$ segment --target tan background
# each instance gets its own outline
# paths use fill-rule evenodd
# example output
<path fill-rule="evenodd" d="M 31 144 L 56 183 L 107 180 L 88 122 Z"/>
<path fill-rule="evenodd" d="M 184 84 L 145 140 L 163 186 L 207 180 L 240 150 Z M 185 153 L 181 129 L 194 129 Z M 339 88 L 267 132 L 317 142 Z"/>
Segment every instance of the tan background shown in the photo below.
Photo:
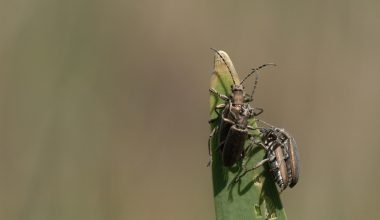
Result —
<path fill-rule="evenodd" d="M 241 75 L 248 73 L 249 69 L 266 62 L 276 62 L 279 67 L 263 70 L 256 95 L 256 105 L 265 109 L 262 119 L 288 129 L 295 137 L 299 145 L 302 165 L 301 179 L 296 189 L 283 192 L 282 197 L 289 219 L 377 219 L 380 194 L 378 186 L 380 179 L 379 163 L 380 61 L 380 1 L 362 1 L 281 1 L 277 0 L 201 1 L 170 0 L 152 1 L 1 0 L 0 8 L 0 220 L 100 219 L 201 219 L 214 219 L 210 170 L 204 166 L 207 160 L 208 114 L 208 90 L 213 58 L 209 46 L 228 51 Z"/>

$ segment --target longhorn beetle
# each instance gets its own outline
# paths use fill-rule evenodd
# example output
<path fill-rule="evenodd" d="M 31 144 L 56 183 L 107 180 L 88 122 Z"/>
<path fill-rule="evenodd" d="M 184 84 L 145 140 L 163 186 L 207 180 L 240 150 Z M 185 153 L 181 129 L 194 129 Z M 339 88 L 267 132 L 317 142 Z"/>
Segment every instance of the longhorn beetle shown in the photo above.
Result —
<path fill-rule="evenodd" d="M 248 172 L 257 168 L 264 164 L 266 162 L 270 163 L 269 164 L 270 171 L 276 183 L 279 187 L 282 192 L 287 186 L 294 187 L 297 183 L 299 178 L 300 166 L 298 150 L 296 143 L 294 139 L 288 132 L 283 129 L 275 127 L 270 125 L 270 128 L 259 128 L 262 135 L 261 141 L 257 144 L 262 147 L 266 150 L 266 155 L 264 159 L 251 169 L 246 169 L 235 181 L 239 181 L 240 177 L 244 175 Z M 265 121 L 258 120 L 268 125 Z"/>
<path fill-rule="evenodd" d="M 211 48 L 223 61 L 227 67 L 233 82 L 231 86 L 231 94 L 227 95 L 218 93 L 214 88 L 208 89 L 211 93 L 225 101 L 225 103 L 216 106 L 215 111 L 219 117 L 209 120 L 209 124 L 221 118 L 220 124 L 215 127 L 210 134 L 208 144 L 209 154 L 211 157 L 211 141 L 216 131 L 219 131 L 218 143 L 219 144 L 216 149 L 220 149 L 222 153 L 222 157 L 223 165 L 227 167 L 231 167 L 240 159 L 244 156 L 244 145 L 246 141 L 250 136 L 248 133 L 248 129 L 255 130 L 252 126 L 248 125 L 248 120 L 259 115 L 264 111 L 260 108 L 253 108 L 248 104 L 253 101 L 253 95 L 257 86 L 258 78 L 257 71 L 266 66 L 275 64 L 272 63 L 264 64 L 254 69 L 242 80 L 240 84 L 237 84 L 230 68 L 223 56 L 215 49 Z M 243 84 L 245 80 L 249 78 L 253 74 L 255 74 L 256 78 L 251 95 L 245 93 Z M 221 115 L 217 110 L 222 110 Z"/>

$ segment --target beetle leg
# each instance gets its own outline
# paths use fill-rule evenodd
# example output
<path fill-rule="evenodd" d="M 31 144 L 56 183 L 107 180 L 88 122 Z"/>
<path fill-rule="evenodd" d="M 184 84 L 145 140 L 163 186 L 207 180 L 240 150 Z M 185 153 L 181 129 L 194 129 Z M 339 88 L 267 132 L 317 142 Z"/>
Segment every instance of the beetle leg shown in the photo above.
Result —
<path fill-rule="evenodd" d="M 245 153 L 245 155 L 250 155 L 252 150 L 255 148 L 255 144 L 256 146 L 258 145 L 263 147 L 265 145 L 262 145 L 261 141 L 255 141 L 258 140 L 254 137 L 256 136 L 249 135 L 249 140 L 250 138 L 251 142 L 244 150 L 243 153 Z M 244 167 L 246 167 L 246 164 L 243 164 Z M 241 157 L 244 158 L 244 156 Z"/>
<path fill-rule="evenodd" d="M 210 124 L 214 122 L 219 119 L 221 115 L 220 112 L 217 111 L 217 109 L 221 109 L 225 108 L 225 105 L 227 104 L 221 104 L 217 105 L 214 109 L 215 112 L 218 116 L 215 118 L 211 119 L 208 121 L 209 123 Z"/>
<path fill-rule="evenodd" d="M 218 128 L 218 126 L 216 126 L 211 132 L 209 136 L 208 145 L 208 149 L 210 157 L 212 155 L 211 150 L 211 141 L 215 133 Z"/>
<path fill-rule="evenodd" d="M 251 110 L 250 108 L 250 113 L 248 117 L 249 118 L 253 118 L 263 113 L 264 112 L 263 108 L 252 108 Z"/>
<path fill-rule="evenodd" d="M 220 118 L 220 114 L 218 112 L 217 115 L 218 113 L 218 117 L 210 119 L 208 122 L 210 124 L 214 123 L 216 121 Z M 216 111 L 215 110 L 215 112 L 216 112 Z"/>
<path fill-rule="evenodd" d="M 223 120 L 228 123 L 233 124 L 237 124 L 235 122 L 227 118 L 223 117 Z"/>
<path fill-rule="evenodd" d="M 226 141 L 222 141 L 219 145 L 215 150 L 215 151 L 222 150 L 223 150 L 223 146 L 225 142 Z"/>
<path fill-rule="evenodd" d="M 257 130 L 261 128 L 257 127 L 255 128 L 249 125 L 247 125 L 247 129 L 253 130 Z"/>
<path fill-rule="evenodd" d="M 257 142 L 253 140 L 251 144 L 245 149 L 246 153 L 246 155 L 249 155 L 254 148 L 253 146 L 256 145 L 258 145 L 264 148 L 265 149 L 264 145 L 262 143 L 258 142 Z M 243 164 L 244 170 L 248 170 L 247 172 L 251 170 L 251 169 L 247 169 L 246 164 L 247 163 Z M 254 167 L 257 167 L 252 169 L 256 169 L 259 166 L 257 165 L 262 166 L 258 164 L 262 163 L 260 162 Z"/>
<path fill-rule="evenodd" d="M 208 161 L 207 166 L 211 166 L 210 165 L 212 161 L 212 157 L 211 142 L 213 137 L 215 133 L 218 129 L 220 127 L 216 126 L 211 132 L 209 136 L 208 145 L 209 159 L 209 163 Z"/>
<path fill-rule="evenodd" d="M 259 162 L 252 168 L 247 169 L 246 162 L 243 161 L 242 168 L 243 166 L 244 170 L 242 174 L 236 176 L 234 181 L 237 182 L 239 182 L 241 177 L 242 177 L 247 173 L 251 171 L 256 169 L 261 166 L 266 162 L 270 160 L 270 158 L 266 158 Z M 257 142 L 256 139 L 252 139 L 253 137 L 251 136 L 250 138 L 252 142 L 245 150 L 246 151 L 246 155 L 249 155 L 250 153 L 253 149 L 253 145 L 258 145 L 262 147 L 267 151 L 269 149 L 260 141 Z"/>
<path fill-rule="evenodd" d="M 254 143 L 252 140 L 252 143 L 251 143 L 245 148 L 243 152 L 245 152 L 245 155 L 250 155 L 250 151 L 251 152 L 253 148 Z"/>
<path fill-rule="evenodd" d="M 254 108 L 254 110 L 258 110 L 257 114 L 256 112 L 253 112 L 253 116 L 255 117 L 263 113 L 264 109 L 263 111 L 263 108 Z"/>
<path fill-rule="evenodd" d="M 252 146 L 256 143 L 253 141 L 243 150 L 241 157 L 242 161 L 242 165 L 241 166 L 243 169 L 244 170 L 242 175 L 238 175 L 236 176 L 234 181 L 237 182 L 239 181 L 241 176 L 245 175 L 247 168 L 247 164 L 250 158 L 248 158 L 245 160 L 244 161 L 245 155 L 250 155 L 251 152 L 254 147 Z M 241 168 L 240 167 L 238 173 L 240 173 Z"/>
<path fill-rule="evenodd" d="M 224 109 L 226 105 L 227 104 L 222 103 L 224 104 L 221 104 L 217 105 L 214 109 L 215 112 L 218 116 L 219 118 L 221 116 L 220 112 L 216 111 L 219 109 Z"/>
<path fill-rule="evenodd" d="M 241 178 L 242 177 L 247 173 L 256 169 L 261 166 L 266 162 L 269 161 L 269 158 L 266 158 L 256 164 L 253 168 L 247 169 L 248 168 L 244 167 L 244 172 L 236 177 L 234 181 L 237 182 L 239 182 Z"/>
<path fill-rule="evenodd" d="M 269 161 L 269 158 L 265 158 L 267 159 L 264 159 L 258 163 L 256 164 L 254 168 L 251 168 L 252 170 L 257 168 L 261 166 L 266 162 Z"/>
<path fill-rule="evenodd" d="M 222 99 L 226 101 L 229 101 L 229 99 L 226 95 L 222 94 L 221 94 L 214 89 L 212 88 L 210 88 L 209 91 L 213 94 Z"/>
<path fill-rule="evenodd" d="M 207 122 L 210 124 L 211 124 L 218 120 L 219 117 L 217 117 L 212 119 L 211 119 Z"/>
<path fill-rule="evenodd" d="M 223 104 L 219 104 L 214 108 L 217 109 L 224 109 L 226 105 L 225 103 L 221 103 Z"/>

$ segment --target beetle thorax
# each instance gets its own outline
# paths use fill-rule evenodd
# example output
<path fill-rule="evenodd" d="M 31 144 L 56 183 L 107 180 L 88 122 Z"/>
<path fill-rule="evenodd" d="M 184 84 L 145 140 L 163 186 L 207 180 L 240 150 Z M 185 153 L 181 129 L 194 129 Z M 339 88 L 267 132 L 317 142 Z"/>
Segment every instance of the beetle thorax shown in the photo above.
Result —
<path fill-rule="evenodd" d="M 251 109 L 249 105 L 247 104 L 242 104 L 244 105 L 239 105 L 232 108 L 235 114 L 234 113 L 235 118 L 234 119 L 236 122 L 236 126 L 242 129 L 244 129 L 247 127 L 248 123 L 248 119 L 250 118 L 251 114 Z"/>
<path fill-rule="evenodd" d="M 244 98 L 245 94 L 243 85 L 233 85 L 231 86 L 232 94 L 231 92 L 232 104 L 235 105 L 243 105 L 244 103 Z"/>

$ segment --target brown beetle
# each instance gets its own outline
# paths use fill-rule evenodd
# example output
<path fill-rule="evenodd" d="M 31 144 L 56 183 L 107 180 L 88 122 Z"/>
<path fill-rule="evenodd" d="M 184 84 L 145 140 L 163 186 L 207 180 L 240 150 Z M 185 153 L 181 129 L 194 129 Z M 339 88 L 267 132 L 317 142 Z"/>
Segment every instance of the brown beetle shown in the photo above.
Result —
<path fill-rule="evenodd" d="M 223 165 L 229 167 L 233 166 L 234 164 L 244 156 L 244 146 L 245 142 L 250 136 L 247 129 L 254 130 L 256 129 L 248 125 L 248 120 L 259 115 L 263 112 L 263 108 L 253 108 L 248 104 L 253 101 L 253 95 L 257 85 L 258 80 L 257 71 L 268 65 L 276 65 L 271 63 L 262 65 L 254 69 L 242 80 L 240 84 L 237 85 L 229 66 L 221 54 L 216 50 L 211 48 L 224 62 L 228 69 L 233 82 L 229 96 L 218 93 L 215 89 L 211 88 L 209 91 L 226 102 L 216 106 L 215 111 L 218 115 L 218 117 L 209 121 L 209 124 L 220 119 L 220 123 L 214 128 L 210 134 L 208 144 L 210 157 L 211 155 L 211 141 L 216 131 L 219 131 L 219 135 L 218 140 L 219 144 L 217 149 L 221 149 Z M 256 79 L 252 93 L 249 95 L 245 93 L 243 84 L 245 80 L 249 78 L 252 74 L 256 74 Z M 222 109 L 221 113 L 217 112 Z"/>

